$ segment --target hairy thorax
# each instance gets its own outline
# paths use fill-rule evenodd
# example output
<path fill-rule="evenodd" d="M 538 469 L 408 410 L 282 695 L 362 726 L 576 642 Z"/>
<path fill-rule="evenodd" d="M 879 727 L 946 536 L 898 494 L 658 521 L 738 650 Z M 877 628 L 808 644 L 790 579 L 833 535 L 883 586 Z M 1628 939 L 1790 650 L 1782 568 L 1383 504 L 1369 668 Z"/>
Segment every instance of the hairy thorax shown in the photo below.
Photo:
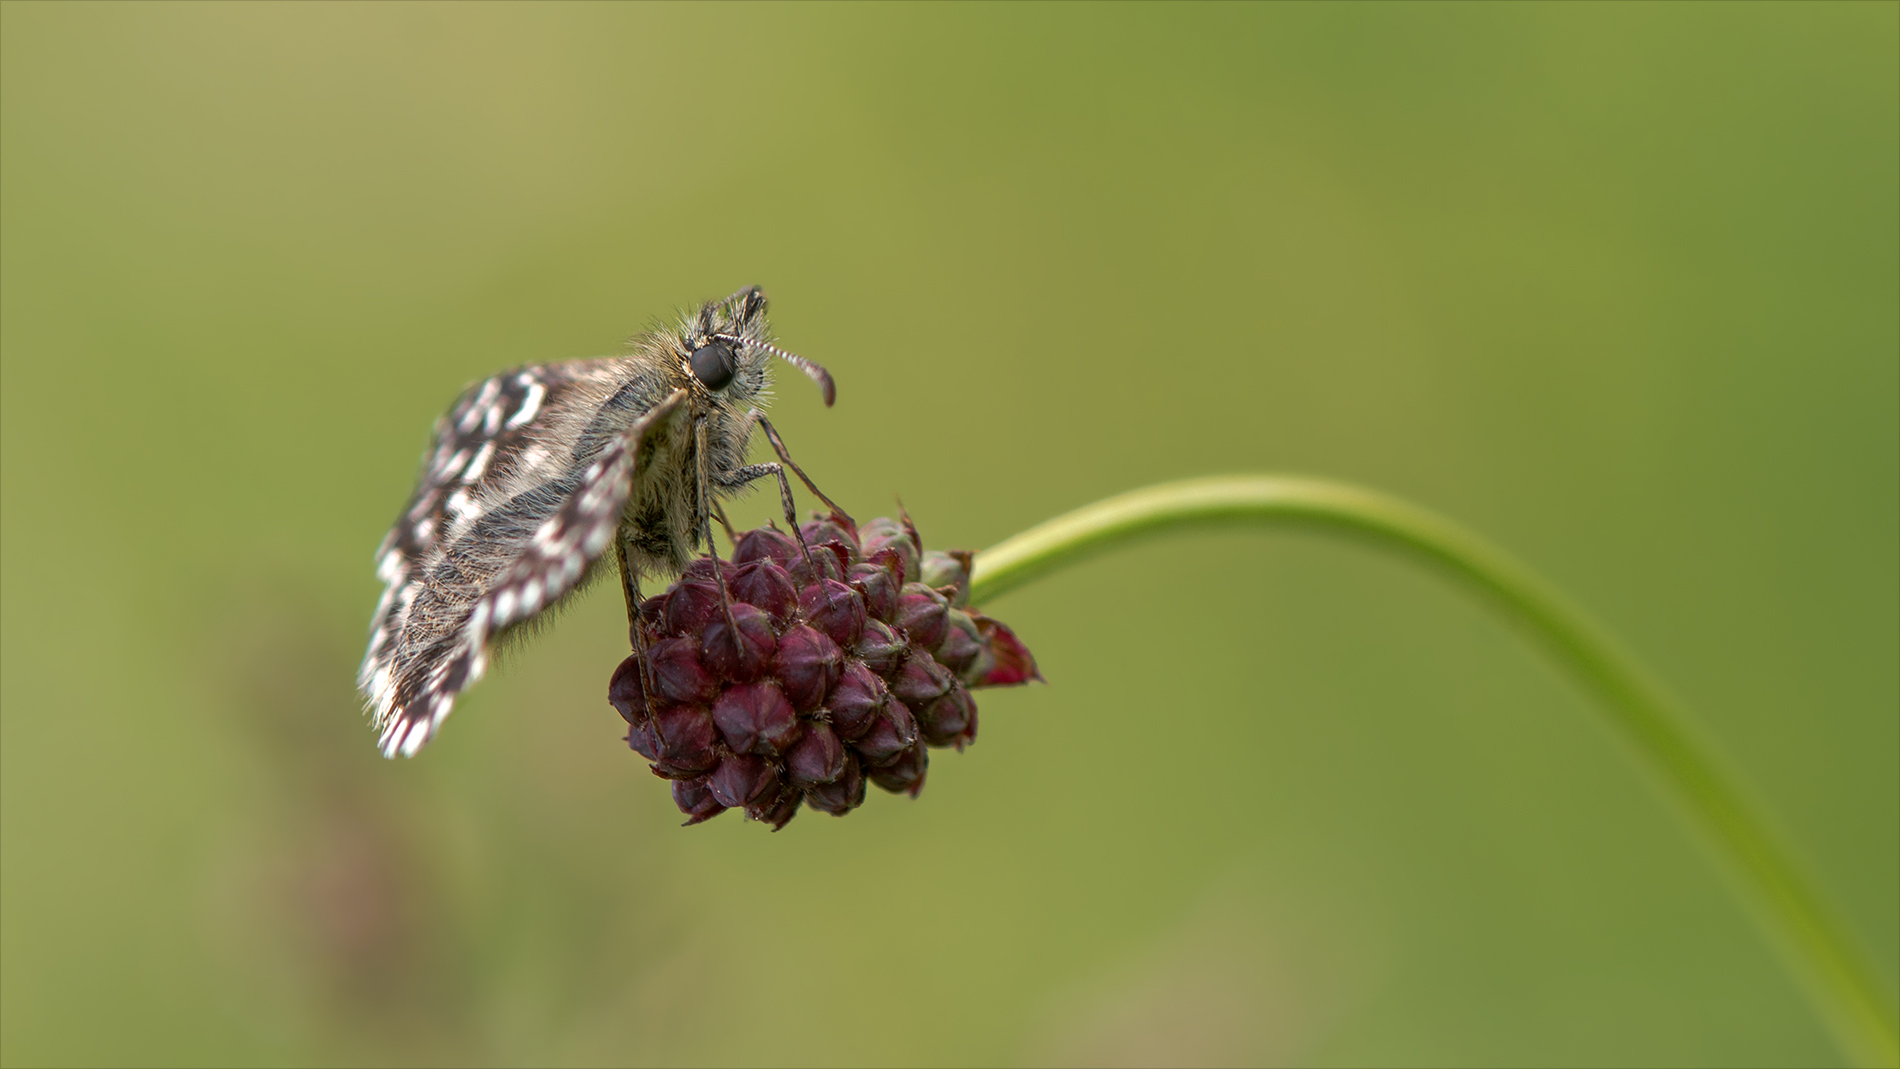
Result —
<path fill-rule="evenodd" d="M 684 405 L 666 423 L 650 432 L 643 444 L 631 492 L 622 515 L 622 532 L 631 562 L 639 573 L 668 575 L 680 572 L 686 565 L 699 545 L 697 508 L 680 506 L 696 501 L 696 458 L 692 411 Z"/>

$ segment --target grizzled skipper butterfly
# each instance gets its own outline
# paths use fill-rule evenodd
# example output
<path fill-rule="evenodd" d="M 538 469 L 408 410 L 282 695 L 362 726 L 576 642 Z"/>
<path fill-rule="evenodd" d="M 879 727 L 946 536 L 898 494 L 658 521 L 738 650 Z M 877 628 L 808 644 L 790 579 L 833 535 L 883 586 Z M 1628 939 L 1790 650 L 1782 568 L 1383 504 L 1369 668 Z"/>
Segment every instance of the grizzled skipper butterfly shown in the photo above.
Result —
<path fill-rule="evenodd" d="M 787 521 L 797 530 L 787 467 L 820 499 L 831 504 L 798 468 L 762 411 L 770 357 L 783 359 L 813 378 L 831 406 L 836 389 L 824 368 L 771 344 L 763 291 L 750 286 L 633 341 L 626 356 L 526 366 L 506 371 L 469 387 L 435 426 L 416 489 L 377 553 L 378 576 L 385 582 L 359 678 L 384 756 L 413 755 L 433 736 L 461 692 L 482 677 L 491 641 L 544 613 L 604 572 L 611 547 L 627 600 L 630 624 L 640 600 L 638 577 L 679 572 L 703 540 L 711 551 L 710 521 L 719 501 L 762 477 L 776 476 Z M 754 426 L 762 429 L 782 463 L 749 464 L 745 460 Z"/>

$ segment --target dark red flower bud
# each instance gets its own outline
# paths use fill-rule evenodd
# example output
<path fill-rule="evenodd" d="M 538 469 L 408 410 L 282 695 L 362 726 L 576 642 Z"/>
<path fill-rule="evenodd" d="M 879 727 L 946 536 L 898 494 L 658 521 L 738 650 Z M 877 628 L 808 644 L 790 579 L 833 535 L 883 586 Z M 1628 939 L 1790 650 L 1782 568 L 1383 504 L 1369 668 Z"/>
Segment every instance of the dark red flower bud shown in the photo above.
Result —
<path fill-rule="evenodd" d="M 948 691 L 954 682 L 954 677 L 928 654 L 914 649 L 902 668 L 889 679 L 892 694 L 915 709 L 939 697 Z"/>
<path fill-rule="evenodd" d="M 950 690 L 940 697 L 917 710 L 916 719 L 924 741 L 929 745 L 938 747 L 956 745 L 960 750 L 975 737 L 976 707 L 967 690 L 960 684 L 953 684 Z"/>
<path fill-rule="evenodd" d="M 812 786 L 806 789 L 806 802 L 812 808 L 838 816 L 843 815 L 864 802 L 866 782 L 856 755 L 847 750 L 844 757 L 843 772 L 831 782 Z"/>
<path fill-rule="evenodd" d="M 771 560 L 784 568 L 789 568 L 801 555 L 798 542 L 790 535 L 767 526 L 745 532 L 736 543 L 732 555 L 733 561 L 738 564 L 761 560 Z"/>
<path fill-rule="evenodd" d="M 734 753 L 754 753 L 772 756 L 782 752 L 797 739 L 800 727 L 796 712 L 777 684 L 769 680 L 762 682 L 729 686 L 712 706 L 711 718 Z"/>
<path fill-rule="evenodd" d="M 709 581 L 693 580 L 678 583 L 667 597 L 665 619 L 665 626 L 670 633 L 677 635 L 698 635 L 710 621 L 722 612 L 719 588 Z"/>
<path fill-rule="evenodd" d="M 769 617 L 764 610 L 741 601 L 731 606 L 732 622 L 737 624 L 736 632 L 723 614 L 715 616 L 701 636 L 701 658 L 705 667 L 724 680 L 741 683 L 755 681 L 770 667 L 777 643 Z"/>
<path fill-rule="evenodd" d="M 943 639 L 935 649 L 934 657 L 953 674 L 962 678 L 988 650 L 971 615 L 960 609 L 952 608 L 947 615 L 948 625 Z"/>
<path fill-rule="evenodd" d="M 971 669 L 965 684 L 975 687 L 1018 685 L 1032 680 L 1043 681 L 1032 654 L 1006 625 L 980 613 L 971 613 L 972 617 L 985 641 L 986 653 Z"/>
<path fill-rule="evenodd" d="M 868 561 L 887 551 L 895 554 L 899 563 L 897 570 L 900 584 L 918 581 L 921 575 L 920 568 L 921 548 L 911 531 L 897 521 L 889 518 L 881 517 L 867 522 L 860 530 L 860 557 Z"/>
<path fill-rule="evenodd" d="M 847 529 L 848 520 L 834 513 L 831 517 L 810 520 L 800 526 L 800 532 L 806 544 L 815 549 L 821 545 L 836 544 L 844 549 L 847 559 L 844 563 L 848 564 L 858 559 L 859 543 L 854 531 Z"/>
<path fill-rule="evenodd" d="M 788 624 L 797 610 L 797 591 L 788 573 L 773 560 L 763 559 L 742 565 L 736 570 L 730 586 L 731 595 L 737 601 L 751 604 L 764 611 L 778 628 Z"/>
<path fill-rule="evenodd" d="M 648 598 L 641 603 L 637 616 L 647 634 L 658 633 L 664 629 L 667 604 L 670 600 L 671 589 L 664 594 Z M 637 645 L 637 641 L 630 626 L 629 640 L 631 644 Z"/>
<path fill-rule="evenodd" d="M 643 721 L 648 716 L 640 668 L 640 661 L 637 655 L 630 655 L 619 664 L 611 678 L 608 699 L 610 703 L 630 725 Z"/>
<path fill-rule="evenodd" d="M 871 671 L 881 675 L 889 673 L 900 666 L 909 653 L 909 643 L 890 626 L 875 619 L 868 619 L 858 643 L 851 651 L 851 656 L 864 662 Z"/>
<path fill-rule="evenodd" d="M 771 824 L 773 831 L 779 830 L 794 817 L 804 797 L 802 790 L 787 786 L 781 788 L 776 796 L 766 795 L 746 808 L 747 816 L 754 820 Z"/>
<path fill-rule="evenodd" d="M 844 739 L 856 739 L 871 727 L 874 718 L 889 699 L 888 687 L 866 664 L 853 660 L 846 663 L 840 680 L 827 699 L 826 704 L 834 730 Z"/>
<path fill-rule="evenodd" d="M 798 587 L 803 588 L 821 579 L 843 580 L 847 566 L 851 563 L 848 548 L 836 541 L 809 546 L 810 559 L 802 557 L 787 566 L 788 573 Z"/>
<path fill-rule="evenodd" d="M 948 602 L 942 594 L 920 583 L 910 583 L 903 587 L 893 622 L 907 635 L 911 643 L 925 650 L 934 649 L 942 639 L 947 623 Z"/>
<path fill-rule="evenodd" d="M 690 817 L 684 824 L 688 826 L 702 822 L 725 811 L 726 807 L 715 798 L 708 784 L 710 776 L 700 776 L 695 778 L 674 780 L 672 786 L 672 796 L 680 811 Z"/>
<path fill-rule="evenodd" d="M 819 707 L 840 676 L 843 660 L 841 651 L 830 638 L 811 627 L 796 625 L 780 635 L 773 671 L 791 702 L 801 712 L 809 712 Z"/>
<path fill-rule="evenodd" d="M 728 808 L 743 806 L 777 789 L 778 781 L 773 767 L 760 756 L 749 754 L 727 754 L 706 780 L 707 785 L 717 803 Z"/>
<path fill-rule="evenodd" d="M 626 739 L 631 748 L 649 761 L 657 761 L 660 750 L 657 738 L 650 722 L 632 725 Z"/>
<path fill-rule="evenodd" d="M 800 609 L 809 624 L 829 637 L 840 647 L 849 647 L 856 644 L 862 632 L 866 617 L 862 594 L 850 586 L 833 580 L 827 580 L 806 587 L 800 591 Z"/>
<path fill-rule="evenodd" d="M 785 754 L 786 777 L 791 784 L 801 789 L 834 780 L 845 770 L 845 747 L 832 729 L 822 722 L 812 722 L 807 725 L 801 738 Z"/>
<path fill-rule="evenodd" d="M 871 780 L 884 790 L 894 793 L 908 792 L 914 799 L 920 791 L 924 782 L 928 764 L 928 754 L 923 743 L 919 741 L 886 766 L 871 770 L 869 774 Z"/>
<path fill-rule="evenodd" d="M 886 701 L 873 720 L 869 729 L 851 744 L 865 764 L 873 767 L 890 762 L 918 741 L 917 727 L 909 709 L 898 700 Z"/>
<path fill-rule="evenodd" d="M 655 771 L 668 778 L 689 777 L 706 772 L 714 767 L 720 757 L 714 747 L 719 735 L 707 708 L 698 705 L 671 705 L 662 708 L 647 728 L 655 737 L 658 744 L 658 754 L 653 758 Z"/>
<path fill-rule="evenodd" d="M 698 657 L 698 641 L 693 636 L 659 640 L 648 649 L 648 659 L 651 675 L 659 695 L 672 702 L 683 703 L 706 703 L 718 694 L 718 680 L 703 666 Z"/>
<path fill-rule="evenodd" d="M 949 598 L 953 607 L 961 608 L 967 605 L 970 580 L 973 567 L 973 554 L 967 551 L 932 551 L 924 555 L 921 582 L 934 589 L 952 588 Z"/>
<path fill-rule="evenodd" d="M 892 619 L 896 610 L 902 582 L 899 576 L 902 566 L 894 552 L 886 550 L 873 561 L 851 565 L 847 574 L 848 581 L 863 595 L 866 612 L 870 617 L 888 622 Z"/>
<path fill-rule="evenodd" d="M 705 557 L 699 557 L 690 562 L 681 573 L 681 580 L 687 582 L 703 582 L 713 586 L 718 582 L 729 583 L 737 567 L 737 563 Z M 719 578 L 715 580 L 715 569 Z"/>

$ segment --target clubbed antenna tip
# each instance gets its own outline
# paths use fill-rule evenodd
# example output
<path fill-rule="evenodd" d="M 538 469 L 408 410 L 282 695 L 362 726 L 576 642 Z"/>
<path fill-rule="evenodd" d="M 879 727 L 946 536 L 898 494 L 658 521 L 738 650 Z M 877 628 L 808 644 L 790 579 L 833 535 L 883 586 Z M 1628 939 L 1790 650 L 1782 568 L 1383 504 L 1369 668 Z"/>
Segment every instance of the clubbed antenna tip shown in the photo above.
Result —
<path fill-rule="evenodd" d="M 834 405 L 836 393 L 834 381 L 827 370 L 821 365 L 769 343 L 758 343 L 763 348 L 801 370 L 817 384 L 821 390 L 825 404 L 828 408 Z"/>

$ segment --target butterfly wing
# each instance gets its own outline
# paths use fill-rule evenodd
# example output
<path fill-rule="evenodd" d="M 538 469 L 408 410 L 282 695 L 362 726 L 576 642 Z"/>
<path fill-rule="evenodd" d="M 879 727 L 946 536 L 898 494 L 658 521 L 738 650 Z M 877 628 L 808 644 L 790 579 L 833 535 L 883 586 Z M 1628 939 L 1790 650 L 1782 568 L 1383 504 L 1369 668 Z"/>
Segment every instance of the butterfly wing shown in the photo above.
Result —
<path fill-rule="evenodd" d="M 461 691 L 482 677 L 488 639 L 510 625 L 530 618 L 574 588 L 611 543 L 629 492 L 642 436 L 684 401 L 683 390 L 626 426 L 597 427 L 600 400 L 613 386 L 613 364 L 594 361 L 521 368 L 472 386 L 437 424 L 416 492 L 379 552 L 377 570 L 386 584 L 359 677 L 385 756 L 414 755 L 439 727 Z"/>

